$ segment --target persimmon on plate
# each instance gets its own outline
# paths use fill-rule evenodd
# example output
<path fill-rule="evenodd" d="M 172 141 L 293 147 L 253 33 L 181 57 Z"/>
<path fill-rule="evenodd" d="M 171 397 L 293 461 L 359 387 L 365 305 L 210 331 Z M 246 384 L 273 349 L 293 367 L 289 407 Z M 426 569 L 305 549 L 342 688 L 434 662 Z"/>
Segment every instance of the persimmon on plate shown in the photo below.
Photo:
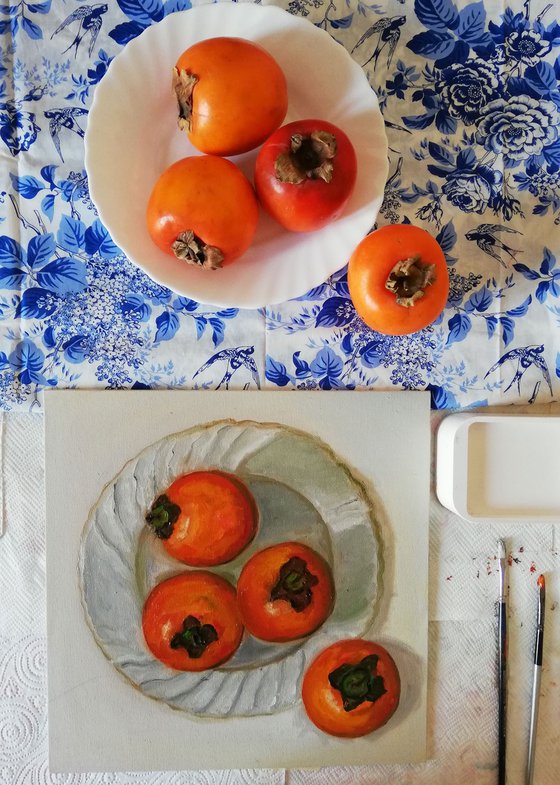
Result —
<path fill-rule="evenodd" d="M 410 334 L 426 327 L 436 320 L 445 307 L 449 290 L 449 278 L 445 256 L 441 248 L 433 236 L 422 228 L 408 224 L 385 226 L 372 232 L 361 241 L 351 256 L 348 267 L 348 285 L 351 299 L 358 314 L 369 327 L 383 334 L 392 335 Z"/>
<path fill-rule="evenodd" d="M 246 563 L 242 570 L 237 583 L 238 607 L 247 630 L 259 639 L 272 642 L 286 642 L 309 635 L 323 623 L 332 611 L 335 593 L 332 575 L 329 565 L 316 551 L 299 542 L 284 542 L 266 548 L 253 555 Z"/>
<path fill-rule="evenodd" d="M 212 155 L 182 157 L 163 171 L 153 186 L 146 209 L 146 223 L 151 239 L 162 251 L 186 264 L 202 269 L 215 270 L 227 266 L 244 254 L 252 243 L 258 221 L 258 205 L 253 189 L 246 177 L 231 161 Z"/>
<path fill-rule="evenodd" d="M 166 665 L 177 670 L 199 671 L 214 667 L 228 660 L 238 648 L 243 635 L 243 626 L 238 612 L 234 587 L 223 578 L 207 571 L 195 570 L 167 579 L 155 586 L 144 604 L 142 616 L 142 627 L 146 643 L 154 656 Z"/>
<path fill-rule="evenodd" d="M 357 175 L 357 157 L 351 141 L 342 129 L 324 120 L 318 119 L 296 120 L 276 130 L 262 146 L 256 159 L 254 180 L 256 192 L 260 202 L 267 212 L 289 231 L 306 232 L 315 231 L 337 219 L 341 215 L 353 192 Z"/>
<path fill-rule="evenodd" d="M 245 484 L 233 475 L 218 471 L 196 471 L 181 476 L 174 481 L 171 486 L 156 498 L 146 516 L 146 521 L 171 556 L 191 566 L 212 566 L 231 561 L 246 547 L 256 534 L 258 522 L 258 511 L 254 498 Z"/>
<path fill-rule="evenodd" d="M 173 87 L 177 97 L 179 113 L 179 127 L 187 132 L 190 141 L 199 151 L 222 156 L 237 155 L 257 147 L 282 123 L 288 107 L 288 96 L 286 79 L 282 70 L 274 58 L 259 44 L 242 38 L 225 36 L 216 36 L 197 42 L 182 53 L 173 70 Z"/>
<path fill-rule="evenodd" d="M 368 734 L 385 724 L 397 709 L 400 698 L 400 678 L 395 662 L 387 650 L 379 644 L 361 639 L 348 639 L 336 642 L 321 652 L 312 662 L 304 676 L 302 687 L 302 698 L 308 717 L 319 729 L 331 735 L 352 738 Z"/>

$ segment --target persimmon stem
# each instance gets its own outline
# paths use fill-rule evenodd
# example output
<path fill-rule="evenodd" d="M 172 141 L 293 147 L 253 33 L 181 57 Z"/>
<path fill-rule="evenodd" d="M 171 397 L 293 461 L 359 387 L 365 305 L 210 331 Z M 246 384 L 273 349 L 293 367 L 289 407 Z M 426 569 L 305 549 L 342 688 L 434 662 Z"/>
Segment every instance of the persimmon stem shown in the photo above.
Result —
<path fill-rule="evenodd" d="M 156 499 L 152 505 L 150 510 L 146 515 L 146 522 L 152 529 L 158 538 L 163 539 L 168 539 L 172 534 L 174 525 L 178 518 L 181 512 L 180 507 L 172 502 L 164 493 Z"/>
<path fill-rule="evenodd" d="M 427 287 L 435 282 L 436 278 L 435 271 L 435 264 L 421 262 L 419 254 L 399 262 L 393 267 L 385 283 L 385 288 L 396 295 L 396 303 L 404 307 L 413 307 L 417 300 L 423 297 Z"/>
<path fill-rule="evenodd" d="M 307 134 L 296 133 L 291 136 L 289 152 L 279 154 L 275 162 L 275 175 L 279 181 L 298 185 L 308 179 L 323 179 L 326 183 L 331 183 L 334 167 L 334 160 L 337 150 L 336 137 L 331 133 L 320 129 Z"/>
<path fill-rule="evenodd" d="M 191 658 L 200 658 L 208 646 L 219 639 L 216 629 L 212 625 L 208 624 L 202 625 L 199 619 L 189 614 L 183 621 L 181 630 L 174 635 L 170 642 L 171 649 L 176 649 L 183 648 Z"/>
<path fill-rule="evenodd" d="M 356 664 L 344 663 L 330 673 L 328 678 L 330 685 L 340 693 L 345 711 L 351 711 L 366 701 L 374 702 L 387 692 L 383 678 L 377 673 L 378 655 L 368 655 Z"/>
<path fill-rule="evenodd" d="M 177 239 L 172 244 L 172 250 L 176 257 L 201 268 L 214 270 L 223 267 L 224 254 L 218 247 L 207 244 L 191 230 L 187 230 L 178 235 Z"/>
<path fill-rule="evenodd" d="M 172 87 L 176 95 L 178 106 L 178 127 L 182 130 L 191 131 L 192 125 L 192 96 L 195 85 L 198 81 L 198 77 L 194 74 L 190 73 L 184 69 L 179 70 L 174 66 L 173 73 Z"/>
<path fill-rule="evenodd" d="M 280 599 L 288 601 L 296 612 L 300 612 L 310 605 L 312 600 L 312 587 L 318 583 L 318 578 L 307 570 L 307 564 L 301 557 L 293 556 L 280 569 L 277 582 L 271 590 L 270 599 L 274 601 Z"/>

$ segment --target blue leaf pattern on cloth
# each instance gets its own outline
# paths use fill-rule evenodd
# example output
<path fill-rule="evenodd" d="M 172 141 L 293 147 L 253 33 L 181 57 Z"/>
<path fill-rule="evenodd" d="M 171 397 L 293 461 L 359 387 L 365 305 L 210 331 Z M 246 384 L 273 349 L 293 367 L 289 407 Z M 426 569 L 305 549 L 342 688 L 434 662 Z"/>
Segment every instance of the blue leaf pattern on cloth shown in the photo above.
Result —
<path fill-rule="evenodd" d="M 14 351 L 9 356 L 8 361 L 23 385 L 26 384 L 36 383 L 40 384 L 45 382 L 45 378 L 41 372 L 43 367 L 44 359 L 44 354 L 31 340 L 27 338 L 18 343 Z"/>
<path fill-rule="evenodd" d="M 448 29 L 455 29 L 459 22 L 459 16 L 456 8 L 450 0 L 415 0 L 414 7 L 415 14 L 420 22 L 428 29 L 442 32 Z"/>
<path fill-rule="evenodd" d="M 101 221 L 90 198 L 83 154 L 83 131 L 95 89 L 124 45 L 167 15 L 190 8 L 191 0 L 119 0 L 112 4 L 52 5 L 50 1 L 4 5 L 0 11 L 0 29 L 4 34 L 0 72 L 0 142 L 7 166 L 0 198 L 0 409 L 27 409 L 40 405 L 40 391 L 47 387 L 246 389 L 260 387 L 291 389 L 428 389 L 435 409 L 556 398 L 560 389 L 560 353 L 556 336 L 560 323 L 560 27 L 550 4 L 507 3 L 499 7 L 486 1 L 420 0 L 380 4 L 350 0 L 277 0 L 273 3 L 329 32 L 358 61 L 379 98 L 389 141 L 390 170 L 376 226 L 407 222 L 425 227 L 439 241 L 447 260 L 450 288 L 446 311 L 432 326 L 410 336 L 386 337 L 371 330 L 358 318 L 349 295 L 344 258 L 337 273 L 294 300 L 254 311 L 203 305 L 151 280 L 124 256 Z"/>

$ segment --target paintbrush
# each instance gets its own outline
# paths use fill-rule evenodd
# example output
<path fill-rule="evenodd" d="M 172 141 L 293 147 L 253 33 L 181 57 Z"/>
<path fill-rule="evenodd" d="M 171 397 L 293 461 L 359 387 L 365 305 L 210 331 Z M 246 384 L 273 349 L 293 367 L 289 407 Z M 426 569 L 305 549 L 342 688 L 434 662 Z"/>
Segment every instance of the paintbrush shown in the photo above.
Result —
<path fill-rule="evenodd" d="M 498 625 L 498 781 L 499 785 L 505 785 L 506 779 L 506 707 L 507 699 L 506 680 L 507 658 L 507 617 L 506 590 L 506 551 L 504 542 L 501 538 L 498 542 L 499 576 Z"/>
<path fill-rule="evenodd" d="M 533 780 L 537 725 L 538 721 L 538 712 L 542 665 L 544 632 L 545 602 L 546 597 L 544 576 L 541 574 L 538 579 L 537 584 L 539 588 L 539 593 L 537 611 L 537 621 L 534 654 L 534 660 L 532 694 L 527 770 L 526 775 L 526 785 L 532 785 Z"/>

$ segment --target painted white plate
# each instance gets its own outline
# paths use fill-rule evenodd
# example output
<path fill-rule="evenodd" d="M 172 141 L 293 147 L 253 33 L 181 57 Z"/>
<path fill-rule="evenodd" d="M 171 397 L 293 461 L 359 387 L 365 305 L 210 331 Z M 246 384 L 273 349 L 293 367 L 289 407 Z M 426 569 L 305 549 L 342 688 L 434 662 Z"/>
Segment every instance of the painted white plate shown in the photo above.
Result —
<path fill-rule="evenodd" d="M 268 714 L 287 708 L 299 700 L 301 681 L 307 662 L 322 648 L 337 639 L 363 635 L 371 624 L 376 608 L 380 570 L 378 544 L 371 501 L 360 483 L 326 445 L 310 435 L 279 425 L 250 422 L 218 421 L 170 436 L 153 444 L 126 465 L 102 493 L 85 526 L 80 550 L 79 571 L 84 610 L 96 641 L 113 665 L 145 694 L 177 708 L 203 716 L 250 716 Z M 246 560 L 257 551 L 277 542 L 301 540 L 322 554 L 332 568 L 336 595 L 333 611 L 322 627 L 308 638 L 286 644 L 266 644 L 246 634 L 235 656 L 217 669 L 195 673 L 179 672 L 167 667 L 153 657 L 143 639 L 141 623 L 143 605 L 151 589 L 162 580 L 190 569 L 168 556 L 160 541 L 146 528 L 145 516 L 155 498 L 177 477 L 192 470 L 216 468 L 237 474 L 253 492 L 259 509 L 259 529 L 254 541 L 233 561 L 212 570 L 234 584 Z"/>
<path fill-rule="evenodd" d="M 358 63 L 328 33 L 305 20 L 272 6 L 221 3 L 201 6 L 173 14 L 144 31 L 117 55 L 95 92 L 85 138 L 85 161 L 91 196 L 106 227 L 125 254 L 159 283 L 195 300 L 224 307 L 260 307 L 300 296 L 346 264 L 355 246 L 371 230 L 382 202 L 388 168 L 386 135 L 378 101 Z M 145 210 L 153 185 L 168 165 L 181 158 L 198 153 L 176 126 L 176 102 L 171 90 L 171 71 L 180 53 L 197 41 L 220 35 L 236 36 L 256 41 L 267 49 L 282 67 L 288 81 L 289 107 L 285 122 L 306 118 L 325 119 L 342 128 L 351 139 L 358 157 L 358 175 L 355 191 L 341 219 L 319 231 L 305 234 L 287 232 L 261 210 L 255 242 L 242 258 L 222 271 L 203 271 L 182 263 L 160 251 L 152 242 L 145 225 Z M 251 181 L 257 150 L 233 158 Z"/>

